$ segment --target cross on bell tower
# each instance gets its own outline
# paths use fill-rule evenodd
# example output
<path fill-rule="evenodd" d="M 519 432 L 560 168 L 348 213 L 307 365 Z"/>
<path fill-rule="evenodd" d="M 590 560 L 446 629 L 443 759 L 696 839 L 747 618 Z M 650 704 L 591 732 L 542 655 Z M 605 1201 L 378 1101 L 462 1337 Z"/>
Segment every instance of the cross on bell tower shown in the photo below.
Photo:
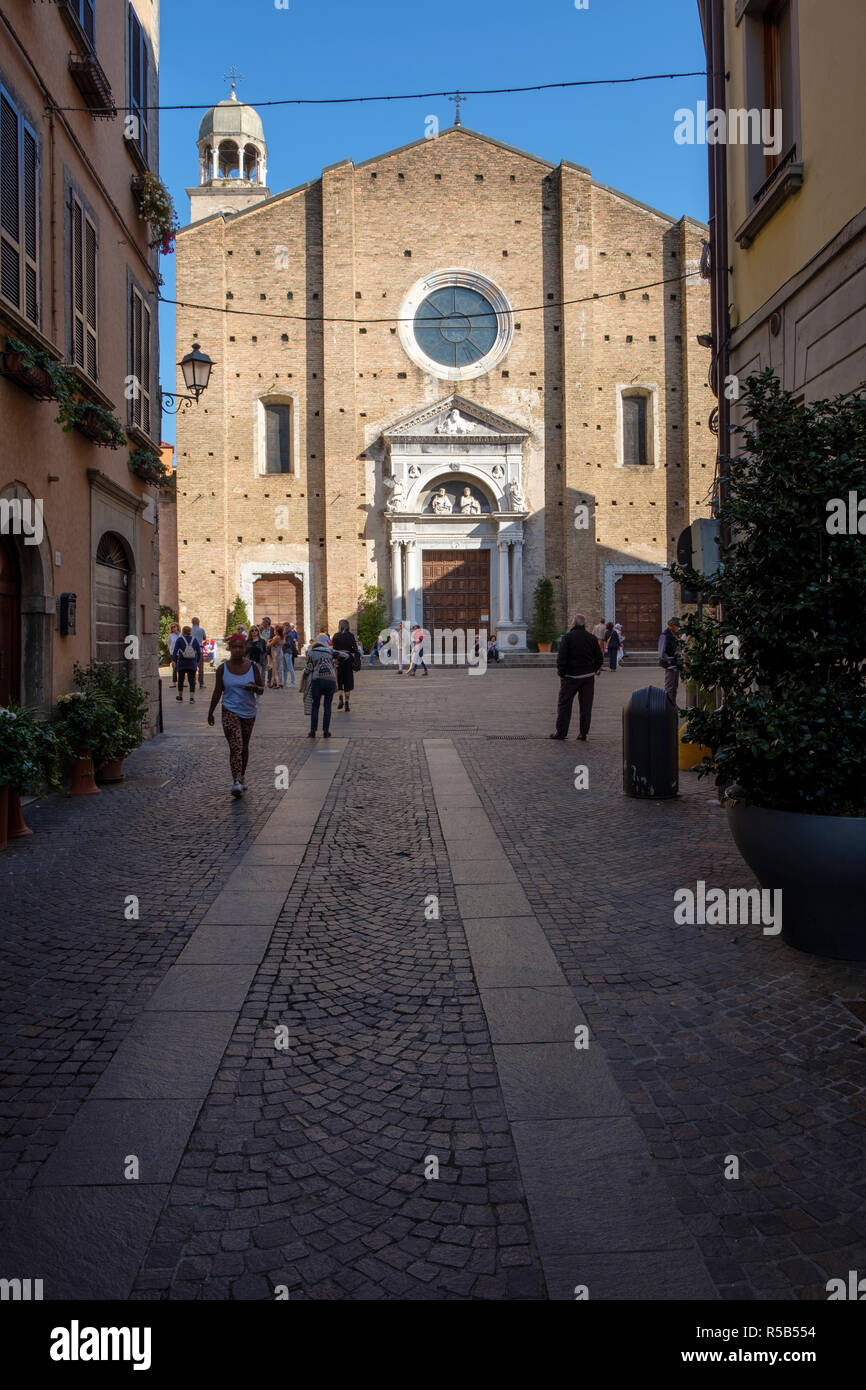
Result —
<path fill-rule="evenodd" d="M 245 80 L 243 76 L 233 64 L 227 72 L 223 74 L 223 81 L 231 83 L 231 94 L 236 99 L 236 89 L 238 82 Z"/>
<path fill-rule="evenodd" d="M 456 109 L 454 126 L 461 126 L 461 104 L 469 99 L 458 91 L 455 94 L 448 97 L 449 100 L 455 103 Z"/>

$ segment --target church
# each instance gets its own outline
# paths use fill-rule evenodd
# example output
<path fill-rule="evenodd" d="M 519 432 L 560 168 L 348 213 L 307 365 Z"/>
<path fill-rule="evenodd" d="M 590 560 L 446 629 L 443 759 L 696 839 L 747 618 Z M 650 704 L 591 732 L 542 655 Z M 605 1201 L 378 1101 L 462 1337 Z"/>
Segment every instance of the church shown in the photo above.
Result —
<path fill-rule="evenodd" d="M 347 158 L 284 193 L 267 188 L 267 147 L 262 121 L 233 91 L 200 121 L 197 184 L 188 190 L 192 221 L 177 234 L 178 348 L 198 341 L 217 363 L 202 401 L 178 416 L 177 473 L 180 620 L 199 615 L 208 631 L 221 634 L 237 595 L 254 621 L 292 622 L 304 638 L 347 617 L 354 628 L 366 585 L 382 586 L 392 621 L 495 632 L 503 652 L 524 653 L 532 639 L 532 597 L 540 577 L 552 579 L 561 626 L 575 613 L 622 622 L 630 650 L 652 650 L 679 597 L 668 571 L 681 530 L 709 510 L 714 474 L 708 284 L 700 269 L 707 227 L 687 217 L 674 218 L 594 180 L 587 169 L 563 159 L 557 166 L 459 124 L 358 164 Z"/>

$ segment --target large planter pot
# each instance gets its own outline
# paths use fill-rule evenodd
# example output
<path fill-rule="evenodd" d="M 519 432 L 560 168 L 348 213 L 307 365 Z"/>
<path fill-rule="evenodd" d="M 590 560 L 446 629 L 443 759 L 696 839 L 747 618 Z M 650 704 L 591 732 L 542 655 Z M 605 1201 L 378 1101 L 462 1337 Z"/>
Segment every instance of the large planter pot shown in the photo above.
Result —
<path fill-rule="evenodd" d="M 96 782 L 109 784 L 122 782 L 124 778 L 123 767 L 124 759 L 120 757 L 106 761 L 99 766 L 96 773 Z"/>
<path fill-rule="evenodd" d="M 725 803 L 730 827 L 738 849 L 763 888 L 782 890 L 782 936 L 789 946 L 821 956 L 852 960 L 866 960 L 866 818 L 824 816 L 765 809 L 730 801 Z"/>
<path fill-rule="evenodd" d="M 89 753 L 81 750 L 74 760 L 72 778 L 69 789 L 69 796 L 80 796 L 101 794 L 95 782 L 92 759 Z"/>
<path fill-rule="evenodd" d="M 551 650 L 552 642 L 538 642 L 537 645 L 538 651 L 541 653 L 549 653 Z"/>
<path fill-rule="evenodd" d="M 5 849 L 7 842 L 8 816 L 8 798 L 9 790 L 8 785 L 4 784 L 0 786 L 0 850 Z"/>
<path fill-rule="evenodd" d="M 24 820 L 20 794 L 10 788 L 8 800 L 8 840 L 31 836 L 34 832 L 26 824 Z"/>

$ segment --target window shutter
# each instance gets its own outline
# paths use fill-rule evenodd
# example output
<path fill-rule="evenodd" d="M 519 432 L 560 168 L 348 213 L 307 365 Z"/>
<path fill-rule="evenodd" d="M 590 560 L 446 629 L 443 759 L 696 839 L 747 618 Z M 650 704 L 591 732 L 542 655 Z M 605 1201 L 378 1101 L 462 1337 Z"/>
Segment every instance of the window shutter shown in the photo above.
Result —
<path fill-rule="evenodd" d="M 142 302 L 142 350 L 141 383 L 142 393 L 141 398 L 142 412 L 141 425 L 145 432 L 150 434 L 150 346 L 151 316 L 149 311 Z"/>
<path fill-rule="evenodd" d="M 39 320 L 38 291 L 38 160 L 36 139 L 30 130 L 25 127 L 23 133 L 24 176 L 23 185 L 23 233 L 25 264 L 25 314 L 36 325 Z"/>
<path fill-rule="evenodd" d="M 144 157 L 148 159 L 148 126 L 149 62 L 146 42 L 143 29 L 130 4 L 129 13 L 129 105 L 138 122 L 138 133 L 136 141 Z"/>
<path fill-rule="evenodd" d="M 0 97 L 0 293 L 16 307 L 21 305 L 20 281 L 21 267 L 20 242 L 18 114 L 5 97 Z"/>
<path fill-rule="evenodd" d="M 97 297 L 96 236 L 94 226 L 85 218 L 85 249 L 86 357 L 85 367 L 87 374 L 95 380 L 97 376 Z"/>

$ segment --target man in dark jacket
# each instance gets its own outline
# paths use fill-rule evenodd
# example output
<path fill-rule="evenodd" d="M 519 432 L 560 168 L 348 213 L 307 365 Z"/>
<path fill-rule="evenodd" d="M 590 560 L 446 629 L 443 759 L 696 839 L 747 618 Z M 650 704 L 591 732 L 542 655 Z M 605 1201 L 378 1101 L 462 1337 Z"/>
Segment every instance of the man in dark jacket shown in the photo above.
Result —
<path fill-rule="evenodd" d="M 551 739 L 566 740 L 569 728 L 573 703 L 576 695 L 579 703 L 579 739 L 585 741 L 589 732 L 594 694 L 594 680 L 603 663 L 603 656 L 598 642 L 594 636 L 586 630 L 584 615 L 577 614 L 571 629 L 562 640 L 558 651 L 557 668 L 561 683 L 557 711 L 556 732 L 550 735 Z"/>

